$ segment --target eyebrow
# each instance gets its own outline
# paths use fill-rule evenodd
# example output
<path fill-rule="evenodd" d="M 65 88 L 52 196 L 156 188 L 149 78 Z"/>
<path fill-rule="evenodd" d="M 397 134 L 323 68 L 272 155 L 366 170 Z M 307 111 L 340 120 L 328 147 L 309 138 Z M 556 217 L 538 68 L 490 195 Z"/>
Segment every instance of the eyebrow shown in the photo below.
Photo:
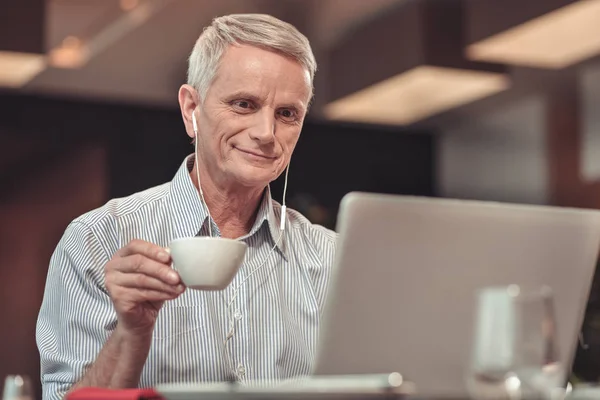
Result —
<path fill-rule="evenodd" d="M 239 91 L 227 96 L 226 95 L 227 101 L 231 101 L 237 99 L 244 99 L 251 100 L 257 103 L 262 103 L 262 99 L 259 97 L 255 95 L 245 91 Z"/>

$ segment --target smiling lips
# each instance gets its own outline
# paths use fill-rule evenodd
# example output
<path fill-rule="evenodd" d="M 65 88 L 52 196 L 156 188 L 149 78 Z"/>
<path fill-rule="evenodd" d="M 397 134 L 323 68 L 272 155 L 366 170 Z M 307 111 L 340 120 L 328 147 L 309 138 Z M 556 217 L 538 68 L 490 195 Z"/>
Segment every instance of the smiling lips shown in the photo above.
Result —
<path fill-rule="evenodd" d="M 273 160 L 277 158 L 277 156 L 263 154 L 257 151 L 242 149 L 237 147 L 235 148 L 241 152 L 242 152 L 251 156 L 257 157 L 269 160 Z"/>

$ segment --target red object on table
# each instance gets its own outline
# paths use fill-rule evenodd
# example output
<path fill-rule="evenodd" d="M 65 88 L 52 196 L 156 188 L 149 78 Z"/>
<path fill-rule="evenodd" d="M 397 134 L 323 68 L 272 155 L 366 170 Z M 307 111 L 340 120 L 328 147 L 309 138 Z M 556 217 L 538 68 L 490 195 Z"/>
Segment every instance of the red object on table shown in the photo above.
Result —
<path fill-rule="evenodd" d="M 157 392 L 152 389 L 121 389 L 117 390 L 98 388 L 89 387 L 87 388 L 82 388 L 74 391 L 67 395 L 66 399 L 69 400 L 165 400 Z"/>

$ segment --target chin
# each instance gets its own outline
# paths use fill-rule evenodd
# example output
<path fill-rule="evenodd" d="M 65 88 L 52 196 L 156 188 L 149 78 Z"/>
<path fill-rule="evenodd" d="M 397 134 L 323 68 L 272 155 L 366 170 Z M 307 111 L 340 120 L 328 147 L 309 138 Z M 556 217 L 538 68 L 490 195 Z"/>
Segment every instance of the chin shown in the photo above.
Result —
<path fill-rule="evenodd" d="M 247 166 L 242 169 L 237 171 L 233 174 L 236 180 L 242 185 L 246 187 L 258 187 L 265 186 L 277 178 L 277 175 L 270 169 L 259 168 L 251 166 Z"/>

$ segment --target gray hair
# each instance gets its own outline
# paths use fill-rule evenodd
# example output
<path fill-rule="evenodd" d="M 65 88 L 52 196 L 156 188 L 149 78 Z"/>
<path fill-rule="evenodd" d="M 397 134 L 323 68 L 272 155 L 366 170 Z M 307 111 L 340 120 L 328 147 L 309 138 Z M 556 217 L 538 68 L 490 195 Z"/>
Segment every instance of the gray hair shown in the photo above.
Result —
<path fill-rule="evenodd" d="M 189 58 L 188 71 L 188 84 L 194 87 L 198 91 L 201 98 L 205 98 L 206 94 L 216 75 L 222 55 L 229 46 L 235 44 L 245 44 L 254 46 L 279 53 L 295 60 L 305 68 L 310 74 L 310 83 L 312 87 L 317 64 L 308 39 L 292 25 L 267 14 L 234 14 L 215 18 L 212 22 L 203 32 L 198 39 Z"/>

